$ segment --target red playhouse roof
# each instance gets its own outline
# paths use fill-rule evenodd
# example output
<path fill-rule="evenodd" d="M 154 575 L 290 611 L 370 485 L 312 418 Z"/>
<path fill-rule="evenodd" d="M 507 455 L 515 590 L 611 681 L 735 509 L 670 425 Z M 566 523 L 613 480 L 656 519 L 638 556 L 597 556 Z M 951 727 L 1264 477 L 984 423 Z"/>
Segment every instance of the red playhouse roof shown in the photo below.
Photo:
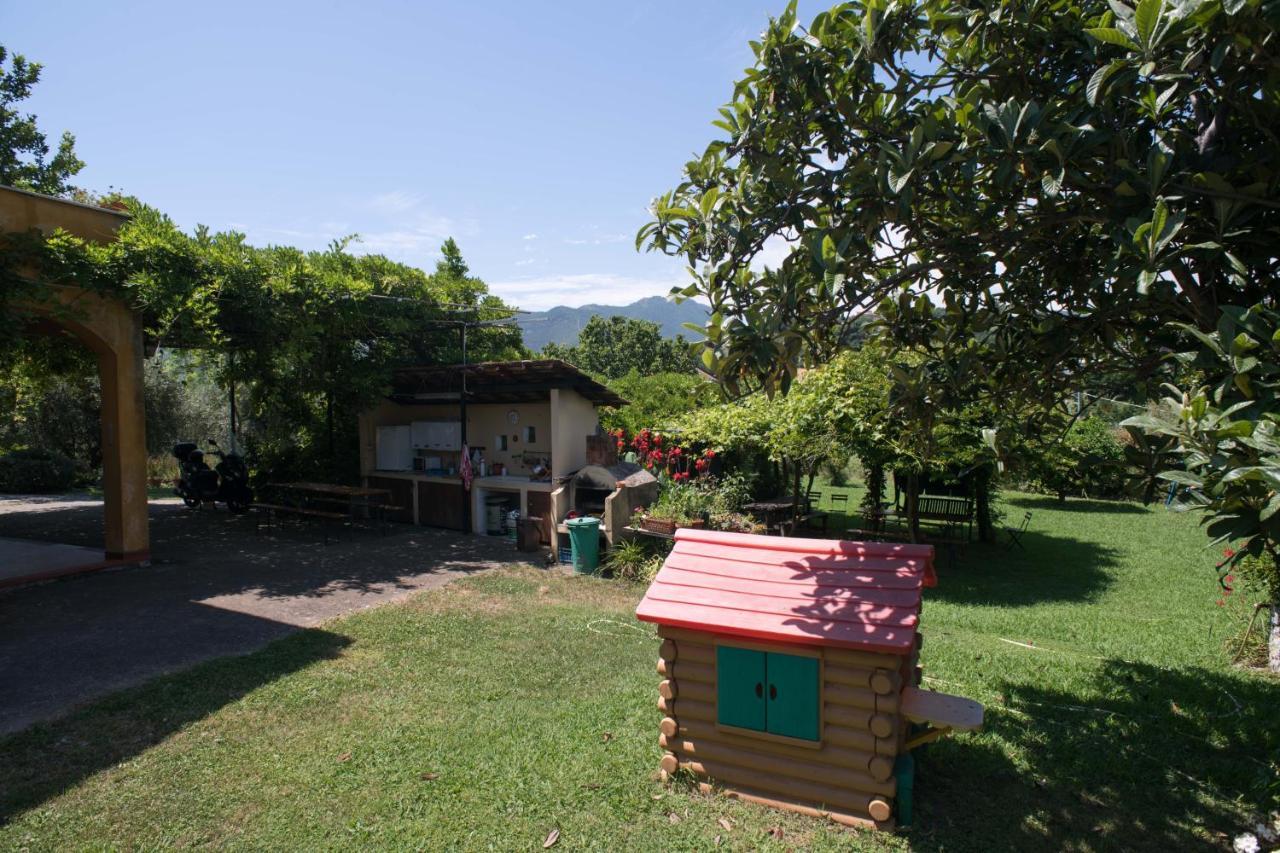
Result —
<path fill-rule="evenodd" d="M 933 546 L 776 537 L 679 528 L 675 545 L 637 609 L 638 619 L 670 626 L 771 641 L 833 646 L 905 655 L 914 646 L 923 586 L 936 586 Z"/>

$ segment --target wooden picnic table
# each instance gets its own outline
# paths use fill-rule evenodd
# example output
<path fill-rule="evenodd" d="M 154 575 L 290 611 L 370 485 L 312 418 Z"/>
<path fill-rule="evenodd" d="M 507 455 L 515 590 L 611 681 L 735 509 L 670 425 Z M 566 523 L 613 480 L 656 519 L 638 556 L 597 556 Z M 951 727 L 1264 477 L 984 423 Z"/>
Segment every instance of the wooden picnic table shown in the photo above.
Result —
<path fill-rule="evenodd" d="M 774 500 L 756 501 L 744 505 L 744 510 L 753 515 L 760 517 L 767 531 L 775 531 L 780 535 L 789 535 L 795 532 L 794 527 L 790 522 L 796 514 L 799 506 L 798 523 L 808 523 L 821 519 L 824 536 L 827 530 L 827 513 L 813 511 L 806 500 L 787 497 Z"/>
<path fill-rule="evenodd" d="M 270 510 L 323 517 L 345 515 L 347 520 L 354 524 L 361 514 L 387 528 L 386 511 L 396 509 L 390 502 L 391 490 L 383 488 L 373 488 L 305 481 L 268 483 L 267 488 L 284 494 L 292 506 L 266 504 Z M 304 501 L 312 504 L 318 502 L 342 507 L 345 512 L 322 512 L 303 505 Z"/>
<path fill-rule="evenodd" d="M 291 483 L 269 483 L 267 487 L 300 492 L 308 492 L 336 497 L 354 498 L 359 497 L 375 497 L 379 496 L 390 497 L 391 493 L 389 489 L 381 488 L 359 487 L 313 482 L 295 482 Z"/>

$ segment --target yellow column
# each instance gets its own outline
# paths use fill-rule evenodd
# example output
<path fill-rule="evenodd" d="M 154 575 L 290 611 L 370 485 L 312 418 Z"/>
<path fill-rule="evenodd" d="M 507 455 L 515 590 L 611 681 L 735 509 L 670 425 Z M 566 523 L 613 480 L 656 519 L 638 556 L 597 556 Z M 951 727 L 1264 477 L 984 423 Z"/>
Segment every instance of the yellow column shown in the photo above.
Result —
<path fill-rule="evenodd" d="M 105 549 L 108 559 L 146 559 L 149 555 L 147 490 L 147 465 L 142 374 L 143 368 L 141 327 L 132 311 L 121 310 L 109 319 L 120 326 L 114 349 L 98 354 L 102 400 L 102 430 L 103 484 L 105 511 Z"/>

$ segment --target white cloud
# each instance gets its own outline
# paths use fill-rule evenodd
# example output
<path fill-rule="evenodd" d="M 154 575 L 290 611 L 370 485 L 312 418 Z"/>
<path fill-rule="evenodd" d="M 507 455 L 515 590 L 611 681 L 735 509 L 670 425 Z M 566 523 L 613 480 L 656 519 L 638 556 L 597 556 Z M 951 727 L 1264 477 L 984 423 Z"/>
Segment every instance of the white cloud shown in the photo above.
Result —
<path fill-rule="evenodd" d="M 370 201 L 370 206 L 376 210 L 386 213 L 402 213 L 417 207 L 421 202 L 421 195 L 402 190 L 396 190 L 377 195 Z"/>
<path fill-rule="evenodd" d="M 565 238 L 564 243 L 571 245 L 601 245 L 623 243 L 633 239 L 628 235 L 624 233 L 617 233 L 582 239 L 578 238 Z"/>
<path fill-rule="evenodd" d="M 535 233 L 525 234 L 522 238 L 525 241 L 530 241 L 538 239 L 538 235 Z"/>
<path fill-rule="evenodd" d="M 489 289 L 509 303 L 528 310 L 543 310 L 560 305 L 575 307 L 590 303 L 617 305 L 628 304 L 642 298 L 656 295 L 666 296 L 672 288 L 688 283 L 680 278 L 643 278 L 606 273 L 602 274 L 552 275 L 489 282 Z"/>

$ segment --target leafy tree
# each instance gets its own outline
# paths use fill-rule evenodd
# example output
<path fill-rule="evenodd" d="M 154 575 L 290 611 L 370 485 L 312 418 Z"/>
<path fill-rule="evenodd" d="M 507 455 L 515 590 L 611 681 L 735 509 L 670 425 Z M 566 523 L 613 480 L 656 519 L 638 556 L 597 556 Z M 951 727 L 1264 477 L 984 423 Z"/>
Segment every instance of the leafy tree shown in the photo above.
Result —
<path fill-rule="evenodd" d="M 1278 263 L 1271 234 L 1280 216 L 1280 151 L 1269 128 L 1280 125 L 1280 103 L 1269 49 L 1280 9 L 1248 2 L 1054 3 L 993 11 L 930 0 L 920 3 L 845 3 L 819 15 L 807 29 L 796 27 L 794 4 L 752 45 L 757 57 L 717 125 L 726 133 L 685 168 L 685 181 L 654 203 L 655 220 L 639 231 L 638 244 L 687 257 L 695 275 L 684 293 L 709 298 L 713 311 L 707 348 L 728 379 L 744 371 L 778 386 L 790 381 L 792 338 L 810 349 L 839 335 L 868 308 L 880 307 L 895 341 L 940 344 L 991 379 L 1001 391 L 1058 397 L 1065 382 L 1116 363 L 1128 375 L 1157 366 L 1169 316 L 1212 329 L 1217 305 L 1267 293 Z M 793 249 L 778 269 L 755 274 L 749 266 L 768 238 L 791 237 Z M 935 312 L 943 334 L 920 337 Z"/>
<path fill-rule="evenodd" d="M 439 276 L 457 279 L 462 279 L 468 277 L 469 269 L 455 240 L 449 236 L 441 246 L 442 259 L 437 262 L 436 271 Z"/>
<path fill-rule="evenodd" d="M 770 396 L 762 392 L 692 413 L 678 421 L 678 430 L 684 439 L 741 458 L 758 452 L 784 468 L 783 484 L 795 494 L 806 493 L 822 463 L 847 460 L 852 453 L 881 466 L 894 457 L 893 426 L 885 416 L 889 381 L 882 350 L 873 345 L 841 355 L 824 367 L 806 372 L 785 395 Z"/>
<path fill-rule="evenodd" d="M 1271 606 L 1270 669 L 1280 672 L 1280 434 L 1280 313 L 1260 305 L 1247 309 L 1226 305 L 1217 329 L 1207 334 L 1186 323 L 1180 329 L 1199 346 L 1182 357 L 1199 367 L 1210 384 L 1184 391 L 1173 386 L 1162 410 L 1127 420 L 1124 425 L 1173 440 L 1184 469 L 1164 472 L 1162 478 L 1188 488 L 1187 505 L 1202 510 L 1207 533 L 1217 541 L 1237 544 L 1219 568 L 1225 573 L 1247 557 L 1266 566 L 1262 574 L 1270 579 L 1265 592 Z"/>
<path fill-rule="evenodd" d="M 44 133 L 39 129 L 34 115 L 21 113 L 19 104 L 30 96 L 33 88 L 39 82 L 42 65 L 30 62 L 21 54 L 13 54 L 9 68 L 3 67 L 10 53 L 0 45 L 0 184 L 7 185 L 53 195 L 65 195 L 73 190 L 69 182 L 84 166 L 74 152 L 74 136 L 68 132 L 63 133 L 55 153 L 49 158 L 50 146 Z"/>
<path fill-rule="evenodd" d="M 1280 6 L 1248 0 L 1152 0 L 999 6 L 871 1 L 840 4 L 799 28 L 793 3 L 752 45 L 756 57 L 715 125 L 724 133 L 685 167 L 682 183 L 655 201 L 652 220 L 637 234 L 637 245 L 686 258 L 693 275 L 682 295 L 702 295 L 712 306 L 703 358 L 729 388 L 787 388 L 804 361 L 819 361 L 842 346 L 853 324 L 872 311 L 879 317 L 871 332 L 921 360 L 895 371 L 891 408 L 912 437 L 912 455 L 928 458 L 938 413 L 982 404 L 995 416 L 991 427 L 1007 438 L 1054 419 L 1067 392 L 1103 375 L 1142 392 L 1167 369 L 1164 356 L 1176 342 L 1170 320 L 1211 332 L 1222 304 L 1275 304 L 1276 230 L 1280 225 L 1280 95 L 1273 54 Z M 752 268 L 765 243 L 781 237 L 792 249 L 777 268 Z"/>
<path fill-rule="evenodd" d="M 1172 467 L 1176 460 L 1177 440 L 1170 436 L 1158 436 L 1133 426 L 1125 426 L 1128 441 L 1124 443 L 1123 451 L 1127 469 L 1129 490 L 1140 497 L 1144 505 L 1149 505 L 1156 499 L 1157 491 L 1161 484 L 1161 474 Z"/>
<path fill-rule="evenodd" d="M 622 429 L 628 435 L 634 435 L 644 428 L 665 430 L 687 413 L 720 401 L 718 386 L 700 375 L 687 373 L 660 373 L 645 375 L 634 369 L 623 376 L 609 381 L 609 386 L 629 402 L 627 406 L 616 408 L 605 408 L 600 411 L 601 424 L 608 430 Z"/>
<path fill-rule="evenodd" d="M 1063 502 L 1070 495 L 1110 498 L 1122 497 L 1127 476 L 1125 447 L 1118 439 L 1112 426 L 1100 418 L 1084 417 L 1069 423 L 1062 438 L 1054 436 L 1047 442 L 1032 444 L 1029 468 L 1036 485 L 1048 492 L 1056 494 Z"/>
<path fill-rule="evenodd" d="M 681 335 L 672 340 L 664 338 L 658 323 L 619 316 L 603 317 L 595 314 L 580 331 L 577 344 L 568 347 L 552 343 L 543 348 L 542 355 L 549 358 L 560 358 L 586 371 L 611 380 L 620 378 L 634 371 L 643 376 L 665 373 L 692 373 L 693 364 L 688 345 Z"/>

